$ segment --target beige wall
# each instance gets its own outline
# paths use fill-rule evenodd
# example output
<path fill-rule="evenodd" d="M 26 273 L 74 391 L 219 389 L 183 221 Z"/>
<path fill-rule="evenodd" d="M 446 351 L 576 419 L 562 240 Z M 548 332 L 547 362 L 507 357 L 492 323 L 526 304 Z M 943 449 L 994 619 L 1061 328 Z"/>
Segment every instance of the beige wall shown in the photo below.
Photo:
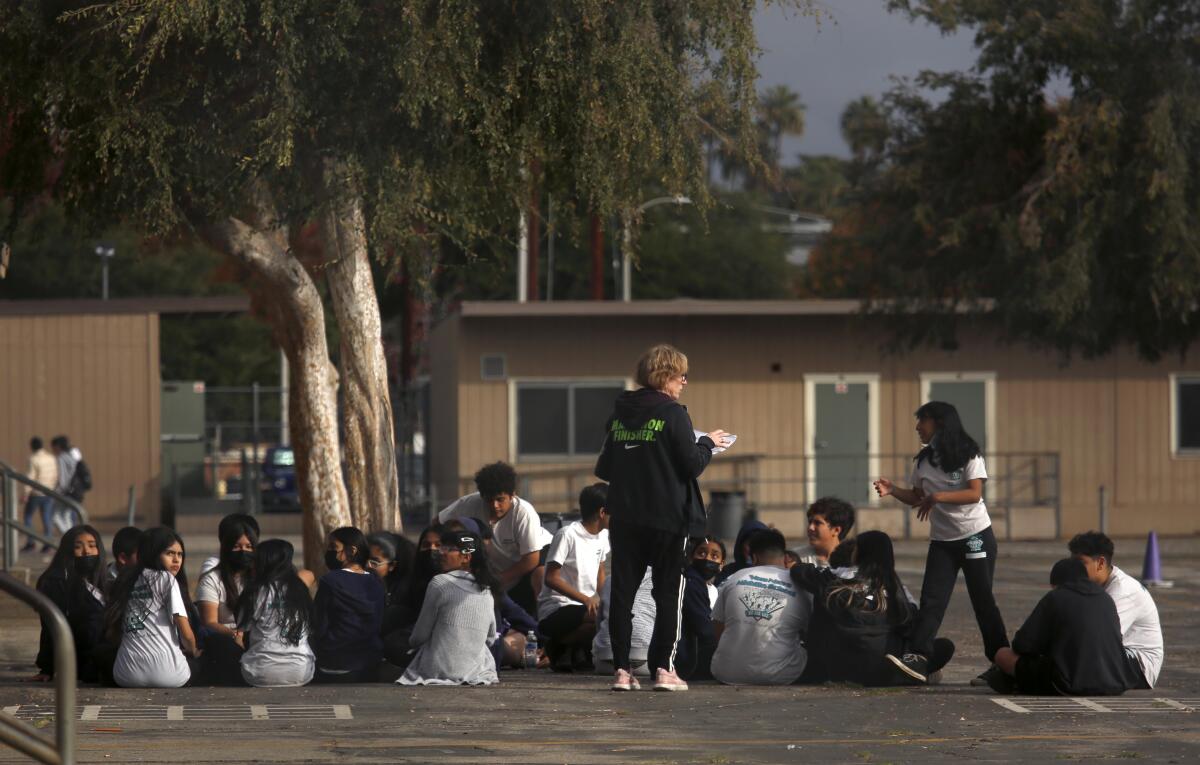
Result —
<path fill-rule="evenodd" d="M 47 444 L 54 435 L 65 434 L 81 449 L 93 475 L 94 489 L 85 496 L 85 506 L 93 520 L 124 518 L 129 486 L 135 489 L 139 516 L 157 521 L 159 512 L 160 420 L 159 328 L 156 314 L 110 314 L 106 315 L 80 315 L 0 316 L 0 455 L 0 459 L 23 471 L 28 463 L 30 436 L 39 435 Z"/>
<path fill-rule="evenodd" d="M 690 383 L 684 399 L 697 428 L 725 428 L 740 435 L 734 451 L 716 459 L 705 477 L 709 484 L 721 484 L 732 475 L 733 465 L 720 466 L 733 455 L 803 455 L 805 448 L 804 376 L 814 374 L 878 374 L 879 405 L 878 452 L 900 455 L 880 471 L 902 478 L 917 447 L 911 414 L 920 404 L 920 375 L 935 372 L 990 372 L 995 374 L 995 423 L 991 451 L 1059 453 L 1063 536 L 1098 525 L 1098 486 L 1106 486 L 1110 496 L 1109 530 L 1115 534 L 1200 532 L 1200 506 L 1190 494 L 1200 478 L 1200 459 L 1170 456 L 1169 373 L 1188 369 L 1171 360 L 1149 366 L 1127 351 L 1097 361 L 1073 360 L 1067 365 L 1055 353 L 996 343 L 985 331 L 965 331 L 960 349 L 952 353 L 927 349 L 891 354 L 880 353 L 887 328 L 850 316 L 552 318 L 450 318 L 440 334 L 458 333 L 457 343 L 438 345 L 434 353 L 454 356 L 458 385 L 453 417 L 434 404 L 433 436 L 450 427 L 459 448 L 433 453 L 442 496 L 452 476 L 468 476 L 484 462 L 514 458 L 509 445 L 509 382 L 483 382 L 478 374 L 480 354 L 505 353 L 510 379 L 629 378 L 639 353 L 654 342 L 672 342 L 690 355 Z M 770 520 L 782 521 L 802 508 L 798 487 L 804 479 L 804 461 L 794 459 L 761 462 L 760 478 L 789 479 L 793 483 L 765 484 L 759 502 L 779 508 Z M 1046 511 L 1014 511 L 1015 534 L 1041 536 L 1053 531 Z M 900 529 L 903 517 L 884 502 L 878 512 L 863 513 L 863 525 Z M 516 466 L 527 472 L 571 465 L 524 462 Z M 440 376 L 435 359 L 434 388 L 451 389 L 453 376 Z M 591 470 L 591 457 L 572 463 L 582 476 Z"/>

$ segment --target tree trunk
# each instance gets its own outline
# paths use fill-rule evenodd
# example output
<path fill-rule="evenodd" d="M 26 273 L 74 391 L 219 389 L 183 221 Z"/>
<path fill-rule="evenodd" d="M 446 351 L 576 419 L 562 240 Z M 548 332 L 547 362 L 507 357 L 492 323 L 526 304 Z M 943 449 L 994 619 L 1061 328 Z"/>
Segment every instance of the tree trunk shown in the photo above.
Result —
<path fill-rule="evenodd" d="M 209 241 L 255 273 L 258 283 L 248 286 L 256 304 L 263 308 L 276 340 L 287 355 L 292 377 L 289 399 L 289 415 L 300 499 L 303 510 L 305 567 L 320 571 L 326 536 L 332 529 L 350 524 L 351 518 L 339 457 L 336 396 L 337 377 L 328 356 L 322 300 L 311 277 L 287 246 L 286 236 L 279 231 L 258 229 L 234 217 L 205 229 Z"/>
<path fill-rule="evenodd" d="M 371 274 L 361 194 L 347 184 L 345 170 L 332 160 L 325 165 L 325 187 L 330 199 L 322 212 L 322 229 L 328 266 L 326 276 L 340 333 L 340 369 L 342 376 L 342 414 L 345 472 L 352 519 L 365 532 L 381 530 L 402 531 L 393 422 L 379 308 Z"/>

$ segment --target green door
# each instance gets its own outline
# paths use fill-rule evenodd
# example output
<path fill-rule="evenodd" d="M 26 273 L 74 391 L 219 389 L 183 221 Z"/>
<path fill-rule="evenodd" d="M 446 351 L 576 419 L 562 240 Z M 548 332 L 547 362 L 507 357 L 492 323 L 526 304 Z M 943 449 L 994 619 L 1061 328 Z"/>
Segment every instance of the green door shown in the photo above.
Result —
<path fill-rule="evenodd" d="M 809 500 L 827 496 L 836 496 L 858 506 L 868 502 L 871 477 L 869 471 L 869 385 L 865 383 L 814 383 L 815 431 L 813 435 L 814 477 L 812 483 L 815 493 Z"/>
<path fill-rule="evenodd" d="M 931 381 L 929 387 L 929 400 L 950 403 L 957 409 L 964 428 L 975 440 L 986 455 L 989 435 L 986 428 L 986 383 L 982 381 Z"/>

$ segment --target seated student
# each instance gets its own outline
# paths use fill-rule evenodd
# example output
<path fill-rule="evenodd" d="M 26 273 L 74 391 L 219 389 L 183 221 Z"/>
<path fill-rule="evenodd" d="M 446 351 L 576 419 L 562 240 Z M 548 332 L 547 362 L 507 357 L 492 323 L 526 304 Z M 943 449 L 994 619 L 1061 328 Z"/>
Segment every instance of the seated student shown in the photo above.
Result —
<path fill-rule="evenodd" d="M 748 542 L 751 535 L 758 531 L 767 529 L 766 524 L 756 520 L 746 521 L 738 533 L 733 548 L 733 561 L 726 564 L 713 583 L 719 588 L 732 574 L 751 566 Z"/>
<path fill-rule="evenodd" d="M 477 492 L 457 499 L 439 513 L 439 522 L 444 524 L 456 518 L 471 517 L 487 522 L 491 526 L 493 535 L 490 564 L 502 590 L 508 592 L 513 599 L 529 612 L 537 612 L 535 585 L 545 548 L 551 537 L 541 525 L 540 518 L 532 504 L 516 495 L 517 474 L 511 466 L 501 462 L 483 466 L 475 475 Z"/>
<path fill-rule="evenodd" d="M 1121 642 L 1120 624 L 1115 604 L 1100 585 L 1090 580 L 1082 562 L 1074 558 L 1057 561 L 1050 575 L 1051 591 L 1043 597 L 1015 635 L 1011 647 L 999 648 L 994 661 L 1004 675 L 993 677 L 989 684 L 996 692 L 1007 693 L 1014 690 L 1031 695 L 1121 695 L 1126 689 L 1126 679 L 1129 675 L 1126 654 Z"/>
<path fill-rule="evenodd" d="M 350 683 L 375 681 L 382 654 L 382 642 L 380 634 L 386 598 L 384 587 L 377 578 L 364 570 L 368 555 L 368 544 L 362 532 L 355 527 L 340 527 L 329 534 L 324 562 L 328 570 L 320 579 L 314 603 L 314 615 L 311 643 L 318 661 L 314 683 Z"/>
<path fill-rule="evenodd" d="M 133 526 L 126 526 L 117 531 L 112 540 L 111 550 L 113 559 L 105 569 L 105 580 L 106 588 L 116 581 L 120 573 L 137 563 L 137 549 L 143 531 Z"/>
<path fill-rule="evenodd" d="M 156 527 L 144 531 L 137 553 L 138 562 L 118 579 L 111 593 L 105 624 L 111 637 L 120 642 L 113 667 L 113 679 L 120 687 L 173 688 L 187 684 L 192 674 L 186 655 L 194 658 L 200 655 L 189 616 L 184 572 L 185 550 L 182 538 L 169 527 Z"/>
<path fill-rule="evenodd" d="M 579 496 L 581 520 L 565 526 L 555 534 L 546 557 L 544 585 L 538 605 L 539 631 L 547 640 L 546 651 L 553 671 L 591 670 L 590 645 L 595 634 L 599 601 L 598 591 L 605 581 L 604 562 L 610 552 L 607 530 L 609 518 L 605 506 L 607 499 L 607 484 L 599 483 L 584 487 Z"/>
<path fill-rule="evenodd" d="M 409 637 L 421 610 L 429 582 L 440 573 L 440 561 L 435 556 L 439 555 L 440 539 L 443 528 L 439 523 L 423 529 L 419 536 L 411 573 L 400 600 L 401 607 L 386 614 L 387 629 L 383 637 L 383 655 L 388 663 L 400 668 L 405 668 L 415 652 L 409 644 Z"/>
<path fill-rule="evenodd" d="M 385 589 L 386 596 L 384 617 L 381 633 L 386 635 L 406 622 L 407 618 L 405 599 L 409 586 L 416 547 L 412 542 L 400 535 L 389 532 L 375 532 L 366 536 L 370 555 L 367 565 L 370 572 L 379 578 Z"/>
<path fill-rule="evenodd" d="M 808 665 L 800 681 L 806 683 L 851 682 L 867 686 L 905 685 L 913 682 L 887 659 L 889 653 L 902 652 L 904 641 L 915 619 L 917 608 L 910 600 L 895 568 L 893 544 L 886 533 L 869 530 L 858 535 L 850 547 L 850 565 L 836 569 L 804 563 L 797 564 L 790 572 L 792 583 L 813 596 L 813 611 L 807 634 Z M 953 653 L 953 643 L 939 639 L 935 644 L 934 660 L 930 672 L 941 669 Z"/>
<path fill-rule="evenodd" d="M 829 567 L 829 558 L 849 533 L 855 522 L 855 510 L 850 504 L 836 497 L 822 497 L 810 505 L 807 511 L 807 531 L 808 545 L 795 551 L 798 562 L 808 563 L 821 567 Z"/>
<path fill-rule="evenodd" d="M 231 526 L 235 524 L 246 524 L 253 530 L 255 538 L 261 536 L 258 520 L 254 516 L 241 512 L 225 515 L 219 523 L 217 533 L 218 540 L 226 538 Z M 198 576 L 202 577 L 210 570 L 216 567 L 220 562 L 219 554 L 207 558 L 201 563 Z"/>
<path fill-rule="evenodd" d="M 713 616 L 717 645 L 711 664 L 712 676 L 726 684 L 780 685 L 794 683 L 804 670 L 807 654 L 801 642 L 807 629 L 812 607 L 812 597 L 807 593 L 796 588 L 784 566 L 785 540 L 781 533 L 772 528 L 752 534 L 749 544 L 752 566 L 735 573 L 720 588 Z"/>
<path fill-rule="evenodd" d="M 243 685 L 240 663 L 243 640 L 237 625 L 236 605 L 251 571 L 258 539 L 256 529 L 240 518 L 222 525 L 218 564 L 200 577 L 194 599 L 200 614 L 204 635 L 202 642 L 204 653 L 202 661 L 203 675 L 206 682 L 213 685 Z"/>
<path fill-rule="evenodd" d="M 99 533 L 90 525 L 78 525 L 65 532 L 49 565 L 37 581 L 37 590 L 51 600 L 65 616 L 74 639 L 78 681 L 97 682 L 100 678 L 95 651 L 103 640 L 105 603 L 104 586 L 104 547 Z M 43 618 L 36 664 L 40 671 L 30 681 L 43 682 L 52 680 L 54 675 L 54 643 L 51 631 Z"/>
<path fill-rule="evenodd" d="M 652 572 L 649 568 L 635 593 L 632 610 L 632 625 L 630 649 L 631 670 L 634 676 L 649 677 L 648 654 L 656 616 L 656 605 L 652 595 Z M 615 672 L 608 622 L 609 606 L 611 595 L 611 578 L 606 578 L 600 592 L 600 605 L 597 629 L 592 645 L 594 670 L 596 674 L 612 677 Z"/>
<path fill-rule="evenodd" d="M 285 687 L 302 686 L 311 681 L 315 673 L 316 659 L 308 641 L 313 608 L 308 586 L 299 576 L 293 562 L 294 546 L 285 540 L 269 539 L 257 546 L 252 574 L 248 578 L 237 609 L 239 632 L 245 650 L 240 659 L 240 668 L 245 684 L 257 687 Z"/>
<path fill-rule="evenodd" d="M 1114 544 L 1104 533 L 1087 532 L 1076 535 L 1068 545 L 1072 556 L 1083 562 L 1090 580 L 1102 586 L 1114 602 L 1120 622 L 1123 646 L 1129 659 L 1130 678 L 1127 683 L 1128 688 L 1147 689 L 1155 686 L 1164 661 L 1164 645 L 1158 610 L 1148 590 L 1138 581 L 1113 564 Z"/>
<path fill-rule="evenodd" d="M 725 560 L 725 547 L 720 541 L 701 537 L 695 540 L 689 555 L 689 565 L 685 572 L 680 634 L 675 661 L 677 674 L 684 680 L 710 679 L 712 654 L 716 646 L 716 639 L 712 619 L 712 609 L 718 597 L 718 589 L 711 583 L 719 573 Z"/>
<path fill-rule="evenodd" d="M 432 580 L 419 617 L 409 640 L 418 651 L 397 683 L 407 685 L 490 685 L 498 682 L 495 660 L 488 647 L 496 640 L 494 593 L 498 591 L 498 583 L 489 569 L 482 541 L 476 536 L 462 531 L 445 531 L 440 546 L 443 573 Z"/>

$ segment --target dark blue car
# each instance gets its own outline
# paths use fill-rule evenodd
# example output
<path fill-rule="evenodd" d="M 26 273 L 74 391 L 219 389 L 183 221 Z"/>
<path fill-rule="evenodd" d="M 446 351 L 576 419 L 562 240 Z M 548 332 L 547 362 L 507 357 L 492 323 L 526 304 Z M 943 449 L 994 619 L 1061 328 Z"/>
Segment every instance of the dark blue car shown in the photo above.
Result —
<path fill-rule="evenodd" d="M 260 471 L 260 484 L 262 509 L 267 512 L 300 512 L 300 506 L 297 488 L 294 453 L 291 447 L 279 446 L 267 449 Z"/>

